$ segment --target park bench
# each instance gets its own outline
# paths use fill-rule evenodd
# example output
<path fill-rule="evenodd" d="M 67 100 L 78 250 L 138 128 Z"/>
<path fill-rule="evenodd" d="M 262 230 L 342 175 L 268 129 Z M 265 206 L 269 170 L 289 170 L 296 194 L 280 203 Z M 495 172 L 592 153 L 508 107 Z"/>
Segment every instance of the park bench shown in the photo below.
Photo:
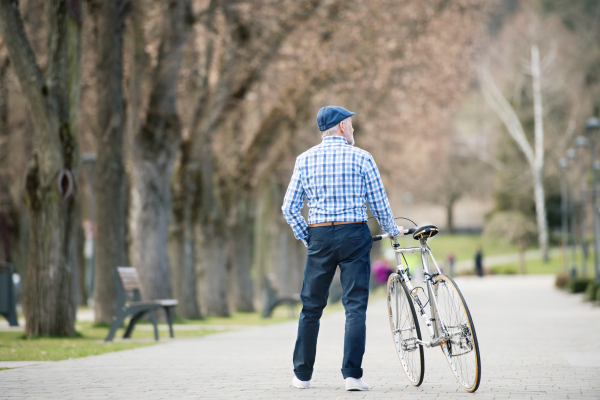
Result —
<path fill-rule="evenodd" d="M 147 313 L 149 313 L 154 329 L 155 340 L 159 339 L 157 323 L 156 310 L 162 308 L 165 310 L 167 321 L 169 325 L 170 337 L 174 337 L 172 325 L 173 319 L 173 307 L 177 305 L 178 301 L 174 299 L 166 299 L 142 301 L 140 292 L 141 286 L 136 269 L 131 267 L 118 267 L 115 272 L 117 291 L 117 301 L 116 314 L 113 318 L 110 330 L 104 341 L 112 341 L 118 328 L 122 326 L 125 318 L 129 316 L 131 317 L 130 321 L 123 338 L 130 338 L 135 324 Z"/>
<path fill-rule="evenodd" d="M 299 294 L 293 294 L 289 296 L 285 297 L 279 296 L 276 285 L 276 278 L 274 274 L 269 274 L 265 276 L 265 308 L 263 309 L 262 318 L 270 318 L 273 312 L 276 307 L 283 304 L 287 304 L 290 308 L 290 312 L 293 312 L 293 307 L 301 302 Z"/>
<path fill-rule="evenodd" d="M 0 262 L 0 314 L 8 320 L 10 326 L 18 326 L 14 290 L 13 275 L 14 269 L 12 265 L 4 262 Z"/>

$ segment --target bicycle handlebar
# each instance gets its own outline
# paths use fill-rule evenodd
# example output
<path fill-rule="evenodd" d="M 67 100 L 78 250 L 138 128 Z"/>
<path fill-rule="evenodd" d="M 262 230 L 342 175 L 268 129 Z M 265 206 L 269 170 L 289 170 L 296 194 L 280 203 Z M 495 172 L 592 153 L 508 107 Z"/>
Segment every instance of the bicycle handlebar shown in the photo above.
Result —
<path fill-rule="evenodd" d="M 381 235 L 377 235 L 372 237 L 373 239 L 373 241 L 378 241 L 389 237 L 389 235 L 387 234 L 383 234 Z M 416 230 L 416 228 L 410 228 L 407 232 L 402 235 L 409 235 L 413 234 Z"/>

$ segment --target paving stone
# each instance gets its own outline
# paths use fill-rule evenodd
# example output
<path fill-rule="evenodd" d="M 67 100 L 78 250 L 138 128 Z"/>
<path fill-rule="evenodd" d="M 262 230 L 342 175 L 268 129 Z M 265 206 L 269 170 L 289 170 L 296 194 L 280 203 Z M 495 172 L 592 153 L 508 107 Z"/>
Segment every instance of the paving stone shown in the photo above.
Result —
<path fill-rule="evenodd" d="M 291 387 L 292 372 L 291 358 L 298 324 L 293 322 L 217 334 L 199 338 L 182 338 L 148 347 L 58 362 L 25 366 L 0 372 L 0 398 L 38 399 L 95 398 L 194 399 L 290 399 L 302 398 L 325 399 L 460 399 L 464 398 L 491 399 L 600 399 L 600 369 L 596 357 L 600 350 L 600 307 L 582 302 L 581 298 L 554 289 L 552 277 L 526 276 L 494 276 L 485 278 L 465 277 L 456 280 L 472 313 L 480 345 L 482 361 L 482 382 L 475 395 L 464 392 L 454 378 L 440 349 L 425 349 L 425 379 L 421 388 L 410 385 L 401 369 L 391 338 L 384 300 L 379 299 L 370 303 L 367 318 L 367 346 L 363 364 L 365 381 L 373 386 L 370 392 L 346 392 L 340 370 L 343 352 L 344 313 L 326 314 L 321 323 L 316 364 L 311 389 L 301 390 Z"/>

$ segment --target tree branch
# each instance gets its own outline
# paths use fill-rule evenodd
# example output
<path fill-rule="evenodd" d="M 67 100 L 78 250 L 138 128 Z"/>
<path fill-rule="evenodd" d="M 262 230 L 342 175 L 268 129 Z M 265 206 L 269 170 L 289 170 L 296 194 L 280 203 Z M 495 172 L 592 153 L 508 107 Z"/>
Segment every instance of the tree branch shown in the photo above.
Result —
<path fill-rule="evenodd" d="M 48 95 L 48 91 L 42 71 L 37 63 L 36 58 L 29 40 L 26 34 L 19 8 L 19 0 L 13 0 L 11 1 L 0 1 L 0 26 L 5 45 L 7 46 L 11 59 L 14 65 L 14 70 L 19 79 L 21 87 L 31 106 L 32 110 L 43 112 L 44 108 L 44 97 Z M 33 119 L 34 123 L 38 119 Z"/>
<path fill-rule="evenodd" d="M 516 114 L 504 96 L 495 84 L 489 72 L 489 61 L 486 59 L 483 64 L 478 70 L 478 75 L 483 95 L 486 101 L 503 122 L 511 136 L 521 149 L 531 167 L 535 167 L 535 158 L 534 153 L 526 137 L 522 126 Z"/>
<path fill-rule="evenodd" d="M 534 116 L 535 158 L 535 168 L 540 170 L 543 168 L 544 156 L 544 140 L 543 117 L 543 113 L 541 89 L 541 76 L 539 51 L 537 46 L 533 45 L 531 48 L 531 66 L 532 84 L 534 103 Z"/>

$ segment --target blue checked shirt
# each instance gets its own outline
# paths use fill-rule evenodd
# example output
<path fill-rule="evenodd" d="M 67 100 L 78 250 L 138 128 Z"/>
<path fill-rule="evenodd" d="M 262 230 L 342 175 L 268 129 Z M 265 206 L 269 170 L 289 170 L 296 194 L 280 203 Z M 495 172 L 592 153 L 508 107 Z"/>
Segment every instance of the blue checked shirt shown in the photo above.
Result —
<path fill-rule="evenodd" d="M 340 136 L 330 136 L 324 138 L 321 144 L 312 148 L 298 156 L 290 183 L 285 196 L 282 208 L 284 217 L 291 226 L 297 239 L 301 240 L 307 245 L 306 239 L 308 235 L 307 226 L 311 224 L 336 221 L 362 222 L 368 219 L 365 202 L 367 201 L 381 228 L 391 236 L 398 236 L 400 231 L 395 222 L 392 211 L 376 165 L 371 154 L 361 149 L 348 145 L 346 139 Z M 301 213 L 305 197 L 309 208 L 309 218 L 307 223 Z"/>

